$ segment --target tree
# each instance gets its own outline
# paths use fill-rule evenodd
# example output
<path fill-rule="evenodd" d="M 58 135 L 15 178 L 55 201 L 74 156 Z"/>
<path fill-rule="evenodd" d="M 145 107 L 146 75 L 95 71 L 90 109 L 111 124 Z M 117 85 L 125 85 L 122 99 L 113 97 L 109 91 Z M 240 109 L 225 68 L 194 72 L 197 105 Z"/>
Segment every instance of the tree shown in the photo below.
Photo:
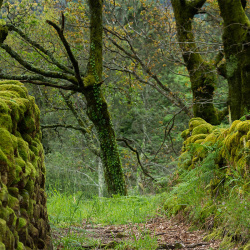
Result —
<path fill-rule="evenodd" d="M 218 0 L 221 15 L 224 21 L 223 26 L 224 24 L 223 40 L 226 63 L 221 67 L 221 70 L 228 81 L 229 89 L 229 103 L 233 120 L 239 119 L 244 113 L 248 113 L 250 109 L 250 47 L 250 22 L 245 12 L 247 1 L 243 0 L 237 0 L 233 1 L 229 0 Z"/>
<path fill-rule="evenodd" d="M 199 11 L 206 1 L 207 0 L 197 0 L 193 1 L 181 0 L 171 0 L 173 6 L 177 30 L 179 45 L 181 49 L 183 58 L 190 76 L 191 86 L 193 94 L 193 109 L 195 117 L 200 117 L 212 124 L 219 124 L 224 116 L 226 112 L 220 112 L 214 108 L 213 97 L 216 85 L 217 78 L 217 74 L 216 70 L 217 64 L 221 61 L 220 53 L 214 63 L 212 60 L 208 61 L 204 60 L 199 51 L 199 49 L 196 45 L 195 37 L 193 33 L 193 29 L 192 24 L 193 24 L 194 16 L 198 14 Z"/>
<path fill-rule="evenodd" d="M 163 16 L 164 10 L 151 1 L 139 0 L 141 1 L 130 1 L 132 2 L 117 1 L 114 5 L 106 6 L 106 24 L 104 28 L 105 34 L 108 41 L 106 44 L 106 49 L 111 52 L 108 60 L 106 62 L 104 67 L 110 70 L 123 72 L 133 77 L 135 82 L 139 82 L 143 85 L 148 85 L 155 89 L 175 106 L 181 109 L 190 117 L 192 117 L 192 113 L 182 95 L 174 88 L 170 84 L 166 84 L 162 78 L 161 73 L 169 62 L 174 63 L 175 61 L 168 54 L 169 50 L 164 52 L 165 46 L 168 42 L 163 41 L 170 39 L 170 35 L 166 37 L 166 25 L 163 24 L 168 22 L 168 18 Z M 111 41 L 112 46 L 109 45 Z"/>
<path fill-rule="evenodd" d="M 7 32 L 7 28 L 0 24 L 0 44 L 2 44 L 5 39 L 6 39 L 8 31 Z M 4 0 L 0 0 L 0 9 L 1 9 L 3 1 Z"/>
<path fill-rule="evenodd" d="M 15 32 L 24 40 L 28 43 L 54 66 L 52 70 L 48 65 L 48 69 L 40 68 L 27 61 L 14 50 L 6 42 L 0 46 L 14 59 L 28 71 L 28 73 L 19 75 L 8 75 L 0 72 L 0 78 L 5 79 L 13 79 L 62 89 L 69 90 L 83 94 L 86 100 L 87 106 L 87 114 L 89 118 L 93 123 L 97 131 L 101 150 L 101 156 L 104 168 L 105 179 L 107 184 L 108 190 L 110 194 L 117 194 L 126 195 L 126 187 L 117 145 L 116 138 L 107 104 L 101 87 L 103 82 L 102 77 L 102 49 L 103 37 L 102 33 L 103 29 L 102 24 L 102 0 L 94 1 L 88 0 L 90 15 L 90 47 L 86 72 L 84 73 L 80 70 L 79 63 L 72 51 L 72 49 L 66 38 L 64 33 L 65 25 L 65 18 L 63 13 L 61 17 L 61 26 L 51 21 L 46 22 L 54 28 L 63 46 L 71 65 L 70 67 L 65 65 L 55 58 L 52 52 L 30 38 L 20 29 L 11 24 L 6 26 L 10 32 Z"/>

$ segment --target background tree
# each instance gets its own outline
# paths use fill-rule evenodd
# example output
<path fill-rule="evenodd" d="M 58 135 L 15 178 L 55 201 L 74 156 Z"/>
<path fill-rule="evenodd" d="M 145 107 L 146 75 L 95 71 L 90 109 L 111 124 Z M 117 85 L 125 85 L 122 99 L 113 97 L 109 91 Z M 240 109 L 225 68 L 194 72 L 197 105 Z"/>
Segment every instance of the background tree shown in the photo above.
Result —
<path fill-rule="evenodd" d="M 232 115 L 232 120 L 238 119 L 245 114 L 249 112 L 250 108 L 250 72 L 250 45 L 249 47 L 250 39 L 250 22 L 248 16 L 246 15 L 245 8 L 247 4 L 247 1 L 242 1 L 238 0 L 234 1 L 224 1 L 218 0 L 220 11 L 224 22 L 223 23 L 224 29 L 223 34 L 223 38 L 224 50 L 226 62 L 221 68 L 224 73 L 224 75 L 228 81 L 229 89 L 229 103 Z"/>
<path fill-rule="evenodd" d="M 190 76 L 191 86 L 193 94 L 193 109 L 195 117 L 200 117 L 204 119 L 208 122 L 212 124 L 220 124 L 221 120 L 224 118 L 225 112 L 220 112 L 214 108 L 214 103 L 213 98 L 216 85 L 217 81 L 217 77 L 216 66 L 221 61 L 220 53 L 218 57 L 214 62 L 213 60 L 209 61 L 204 60 L 200 53 L 199 49 L 196 45 L 195 37 L 193 33 L 192 23 L 194 22 L 194 18 L 199 12 L 199 11 L 206 1 L 204 0 L 189 1 L 175 0 L 171 0 L 172 4 L 176 21 L 179 45 L 181 49 L 184 61 L 188 70 Z"/>

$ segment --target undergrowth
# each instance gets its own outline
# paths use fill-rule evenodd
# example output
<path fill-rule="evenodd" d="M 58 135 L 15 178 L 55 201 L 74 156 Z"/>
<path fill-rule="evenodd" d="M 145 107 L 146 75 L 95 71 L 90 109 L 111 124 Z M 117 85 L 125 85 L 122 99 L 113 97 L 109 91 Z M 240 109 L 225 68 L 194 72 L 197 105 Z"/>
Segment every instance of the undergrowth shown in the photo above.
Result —
<path fill-rule="evenodd" d="M 245 246 L 250 239 L 250 218 L 249 214 L 250 208 L 250 194 L 246 187 L 249 187 L 249 179 L 243 178 L 239 172 L 229 162 L 227 166 L 221 168 L 215 163 L 219 152 L 216 144 L 212 146 L 198 145 L 200 147 L 206 147 L 208 154 L 202 161 L 197 162 L 193 169 L 188 169 L 180 168 L 176 174 L 176 179 L 178 179 L 178 184 L 173 187 L 169 193 L 165 203 L 165 207 L 166 211 L 169 216 L 174 216 L 182 213 L 191 222 L 196 226 L 211 230 L 212 232 L 207 238 L 207 240 L 214 238 L 224 237 L 221 249 L 231 249 L 232 241 L 240 243 Z M 192 148 L 189 153 L 192 154 Z"/>

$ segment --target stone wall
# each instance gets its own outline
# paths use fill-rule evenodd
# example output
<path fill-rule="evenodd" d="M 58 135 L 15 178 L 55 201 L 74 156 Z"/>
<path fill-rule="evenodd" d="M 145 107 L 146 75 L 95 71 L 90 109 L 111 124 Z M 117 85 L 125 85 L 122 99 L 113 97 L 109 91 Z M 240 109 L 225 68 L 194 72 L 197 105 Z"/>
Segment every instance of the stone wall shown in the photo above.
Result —
<path fill-rule="evenodd" d="M 198 162 L 203 160 L 208 154 L 211 147 L 218 151 L 215 163 L 219 169 L 225 172 L 230 171 L 230 168 L 226 167 L 230 165 L 245 178 L 249 178 L 250 154 L 250 120 L 241 121 L 239 120 L 235 120 L 230 127 L 213 126 L 200 118 L 194 118 L 190 120 L 188 129 L 182 132 L 182 136 L 184 140 L 181 156 L 179 158 L 179 166 L 182 168 L 191 169 L 195 167 Z"/>
<path fill-rule="evenodd" d="M 26 88 L 20 82 L 14 81 L 0 81 L 0 249 L 51 249 L 50 228 L 49 228 L 46 204 L 46 197 L 44 189 L 45 181 L 45 172 L 43 148 L 41 142 L 41 134 L 39 120 L 39 110 L 35 103 L 34 98 L 28 95 Z"/>

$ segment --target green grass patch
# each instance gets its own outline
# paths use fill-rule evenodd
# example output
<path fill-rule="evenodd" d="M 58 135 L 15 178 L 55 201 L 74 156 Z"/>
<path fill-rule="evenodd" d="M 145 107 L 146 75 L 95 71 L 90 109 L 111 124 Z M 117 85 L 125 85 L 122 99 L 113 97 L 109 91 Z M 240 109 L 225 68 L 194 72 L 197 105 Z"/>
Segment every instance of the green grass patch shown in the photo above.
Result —
<path fill-rule="evenodd" d="M 97 246 L 102 244 L 101 240 L 91 236 L 87 227 L 90 226 L 95 227 L 95 225 L 116 225 L 131 224 L 131 228 L 134 223 L 142 223 L 158 215 L 163 206 L 165 199 L 164 195 L 148 196 L 135 196 L 121 197 L 117 196 L 112 198 L 102 198 L 86 199 L 83 194 L 77 193 L 78 194 L 69 195 L 55 191 L 49 193 L 47 203 L 49 217 L 54 236 L 54 247 L 62 247 L 65 249 L 81 249 L 82 246 Z M 114 240 L 115 244 L 112 245 L 112 249 L 157 249 L 157 238 L 151 236 L 147 230 L 139 229 L 139 234 L 135 235 L 132 229 L 129 235 L 129 240 L 124 241 L 122 240 L 119 244 Z"/>
<path fill-rule="evenodd" d="M 158 212 L 159 207 L 163 204 L 165 198 L 163 195 L 151 196 L 132 196 L 124 197 L 104 198 L 84 199 L 81 194 L 68 195 L 56 192 L 50 193 L 49 192 L 47 205 L 51 223 L 58 226 L 66 226 L 74 224 L 81 224 L 84 222 L 107 225 L 118 225 L 132 223 L 139 223 L 144 222 L 150 218 L 155 216 Z"/>

